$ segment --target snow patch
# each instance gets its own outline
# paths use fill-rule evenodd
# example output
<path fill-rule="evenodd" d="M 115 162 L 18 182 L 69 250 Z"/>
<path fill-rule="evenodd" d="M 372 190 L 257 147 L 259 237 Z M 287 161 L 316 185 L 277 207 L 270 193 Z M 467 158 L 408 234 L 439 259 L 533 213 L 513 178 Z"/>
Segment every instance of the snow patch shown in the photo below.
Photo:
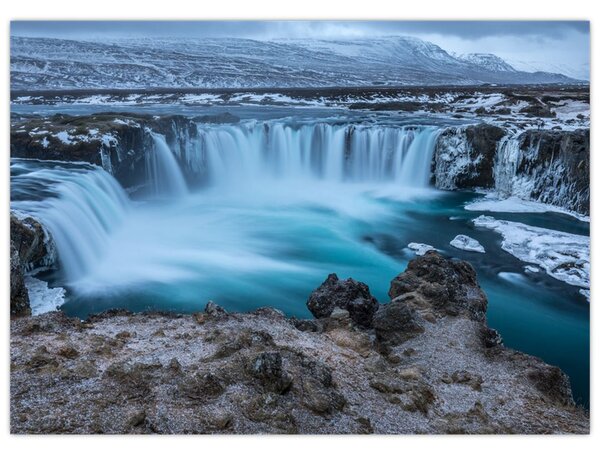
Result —
<path fill-rule="evenodd" d="M 54 135 L 57 138 L 65 144 L 69 145 L 73 143 L 73 139 L 67 131 L 62 131 Z"/>
<path fill-rule="evenodd" d="M 28 275 L 25 278 L 25 284 L 28 290 L 32 315 L 37 315 L 56 310 L 65 303 L 65 291 L 63 287 L 49 288 L 47 282 L 43 281 Z"/>
<path fill-rule="evenodd" d="M 464 235 L 457 235 L 451 242 L 450 240 L 450 245 L 458 249 L 475 252 L 481 253 L 485 253 L 484 247 L 476 240 L 468 236 Z"/>
<path fill-rule="evenodd" d="M 110 147 L 111 145 L 115 145 L 118 143 L 118 139 L 114 136 L 110 134 L 106 134 L 102 135 L 101 140 L 102 144 L 106 147 Z"/>
<path fill-rule="evenodd" d="M 432 246 L 427 244 L 411 242 L 412 243 L 409 243 L 407 247 L 412 250 L 414 251 L 417 256 L 421 256 L 428 252 L 429 251 L 434 250 L 438 250 Z"/>
<path fill-rule="evenodd" d="M 575 100 L 566 100 L 556 107 L 552 108 L 556 114 L 557 119 L 565 122 L 571 120 L 585 120 L 589 121 L 590 113 L 590 106 L 588 102 L 581 101 Z"/>
<path fill-rule="evenodd" d="M 586 289 L 590 287 L 590 237 L 526 225 L 521 223 L 496 219 L 489 216 L 481 216 L 472 220 L 476 226 L 491 229 L 501 234 L 503 238 L 501 245 L 502 249 L 524 262 L 534 264 L 545 270 L 548 275 L 566 283 Z"/>
<path fill-rule="evenodd" d="M 560 207 L 534 201 L 523 200 L 515 196 L 504 199 L 500 199 L 496 193 L 489 193 L 483 200 L 471 202 L 465 206 L 465 210 L 472 211 L 504 212 L 507 213 L 537 213 L 556 212 L 572 216 L 581 221 L 590 222 L 589 216 L 585 216 Z"/>

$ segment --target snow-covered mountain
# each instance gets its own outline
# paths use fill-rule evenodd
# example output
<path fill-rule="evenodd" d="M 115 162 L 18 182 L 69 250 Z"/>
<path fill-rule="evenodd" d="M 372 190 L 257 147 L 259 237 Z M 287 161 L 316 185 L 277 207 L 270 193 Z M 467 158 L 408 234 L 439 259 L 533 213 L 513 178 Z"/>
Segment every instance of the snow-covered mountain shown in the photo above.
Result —
<path fill-rule="evenodd" d="M 576 81 L 561 74 L 518 71 L 496 56 L 485 54 L 457 57 L 451 55 L 435 44 L 412 37 L 391 37 L 332 40 L 299 39 L 262 41 L 236 38 L 202 39 L 133 39 L 97 42 L 44 38 L 11 37 L 11 90 L 31 90 L 115 88 L 126 89 L 176 87 L 215 88 L 302 87 L 436 85 L 467 85 L 487 83 L 511 84 L 556 83 L 570 83 Z"/>
<path fill-rule="evenodd" d="M 455 55 L 457 58 L 485 69 L 495 72 L 516 72 L 516 70 L 503 59 L 493 54 L 487 53 L 471 53 L 467 54 Z"/>

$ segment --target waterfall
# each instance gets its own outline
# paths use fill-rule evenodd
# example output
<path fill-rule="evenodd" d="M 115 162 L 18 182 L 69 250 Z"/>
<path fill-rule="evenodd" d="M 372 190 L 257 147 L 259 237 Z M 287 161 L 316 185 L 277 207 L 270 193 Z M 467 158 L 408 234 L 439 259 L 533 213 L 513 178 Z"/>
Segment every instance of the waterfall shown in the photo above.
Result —
<path fill-rule="evenodd" d="M 494 174 L 495 188 L 497 193 L 503 197 L 508 197 L 514 195 L 518 195 L 527 200 L 530 195 L 529 190 L 517 187 L 519 185 L 517 181 L 517 169 L 520 162 L 521 154 L 521 143 L 520 136 L 515 137 L 511 136 L 503 137 L 497 147 L 498 150 L 494 167 Z"/>
<path fill-rule="evenodd" d="M 73 281 L 85 275 L 102 254 L 114 230 L 121 224 L 130 208 L 130 202 L 125 192 L 114 178 L 102 169 L 89 165 L 71 165 L 63 167 L 32 162 L 21 161 L 14 165 L 19 165 L 21 174 L 11 177 L 11 192 L 21 195 L 11 202 L 11 208 L 37 218 L 50 233 L 56 246 L 62 270 L 67 281 Z"/>
<path fill-rule="evenodd" d="M 158 197 L 168 197 L 177 198 L 186 195 L 188 191 L 184 177 L 176 159 L 168 145 L 164 136 L 147 130 L 152 139 L 153 145 L 151 150 L 145 154 L 146 162 L 146 171 L 147 179 L 151 186 L 154 195 Z"/>
<path fill-rule="evenodd" d="M 436 144 L 440 131 L 435 129 L 430 128 L 419 133 L 410 144 L 407 152 L 405 161 L 401 163 L 399 178 L 404 184 L 416 187 L 425 187 L 429 185 L 431 169 L 431 162 Z"/>
<path fill-rule="evenodd" d="M 180 138 L 181 158 L 186 168 L 196 178 L 213 185 L 231 185 L 250 181 L 259 182 L 268 179 L 291 180 L 324 180 L 332 182 L 394 182 L 400 186 L 415 187 L 425 187 L 429 185 L 431 163 L 439 129 L 434 127 L 393 127 L 366 125 L 340 125 L 324 123 L 293 125 L 281 122 L 249 122 L 244 124 L 211 126 L 198 124 L 195 138 L 185 137 Z"/>
<path fill-rule="evenodd" d="M 186 201 L 190 198 L 183 172 L 213 186 L 233 188 L 238 194 L 254 196 L 259 187 L 267 197 L 289 183 L 290 194 L 316 186 L 311 181 L 326 181 L 331 192 L 331 184 L 358 183 L 391 183 L 400 187 L 425 187 L 429 184 L 431 161 L 439 129 L 434 127 L 386 127 L 370 125 L 349 125 L 322 123 L 292 125 L 282 122 L 253 122 L 229 125 L 197 125 L 197 133 L 176 138 L 177 158 L 164 136 L 148 129 L 145 131 L 151 143 L 144 155 L 146 183 L 150 185 L 154 196 Z M 96 166 L 87 164 L 47 163 L 14 159 L 14 174 L 12 180 L 12 208 L 37 218 L 50 233 L 56 245 L 59 261 L 67 284 L 81 282 L 83 278 L 98 271 L 97 265 L 111 253 L 115 254 L 113 236 L 126 217 L 132 217 L 130 202 L 124 190 L 110 174 Z M 337 194 L 342 197 L 352 197 L 350 190 L 342 189 Z M 251 183 L 249 190 L 239 184 Z"/>

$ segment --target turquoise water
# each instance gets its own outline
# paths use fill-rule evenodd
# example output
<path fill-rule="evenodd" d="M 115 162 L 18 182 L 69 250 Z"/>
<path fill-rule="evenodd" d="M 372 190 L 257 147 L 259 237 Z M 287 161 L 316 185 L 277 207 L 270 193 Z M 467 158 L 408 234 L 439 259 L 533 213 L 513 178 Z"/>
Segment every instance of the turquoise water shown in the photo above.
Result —
<path fill-rule="evenodd" d="M 574 394 L 579 403 L 589 404 L 589 304 L 576 288 L 542 274 L 523 273 L 524 264 L 501 249 L 499 234 L 474 227 L 469 219 L 481 214 L 463 210 L 464 203 L 476 198 L 477 194 L 428 191 L 404 199 L 387 195 L 384 190 L 358 186 L 346 188 L 348 193 L 330 192 L 326 186 L 299 192 L 290 188 L 250 199 L 242 194 L 220 195 L 200 193 L 177 203 L 138 203 L 109 247 L 104 263 L 97 268 L 93 276 L 72 289 L 63 309 L 67 314 L 82 317 L 110 308 L 120 307 L 132 310 L 159 310 L 190 312 L 202 310 L 207 300 L 213 300 L 230 310 L 246 311 L 262 306 L 274 306 L 293 316 L 310 317 L 305 305 L 308 295 L 332 272 L 366 282 L 378 300 L 385 303 L 390 280 L 403 270 L 414 254 L 405 247 L 410 242 L 427 242 L 448 255 L 468 260 L 475 266 L 481 284 L 489 299 L 488 319 L 490 326 L 499 330 L 506 345 L 540 357 L 562 368 L 571 378 Z M 494 216 L 580 234 L 587 234 L 589 225 L 560 214 L 494 214 Z M 456 234 L 466 234 L 478 240 L 487 249 L 484 255 L 454 249 L 448 244 Z"/>
<path fill-rule="evenodd" d="M 255 166 L 252 179 L 244 168 L 237 174 L 223 166 L 226 183 L 196 191 L 178 190 L 175 198 L 129 200 L 112 177 L 92 166 L 14 160 L 11 166 L 11 207 L 38 215 L 64 235 L 60 273 L 38 275 L 56 286 L 65 286 L 67 295 L 62 311 L 81 318 L 112 308 L 190 312 L 201 311 L 210 299 L 230 310 L 245 311 L 264 306 L 274 306 L 293 316 L 311 317 L 305 305 L 309 294 L 332 272 L 366 282 L 379 302 L 386 302 L 390 280 L 403 270 L 415 254 L 406 247 L 409 242 L 427 243 L 448 255 L 470 261 L 477 270 L 479 281 L 489 298 L 488 323 L 502 334 L 506 345 L 540 357 L 562 368 L 570 377 L 576 401 L 589 405 L 589 303 L 576 288 L 541 273 L 524 273 L 525 264 L 501 249 L 501 236 L 493 231 L 475 227 L 470 220 L 485 213 L 466 211 L 464 205 L 482 195 L 463 192 L 443 192 L 424 187 L 402 186 L 402 178 L 413 176 L 411 169 L 402 168 L 398 179 L 356 182 L 310 179 L 293 160 L 284 161 L 285 177 L 267 179 Z M 581 235 L 589 235 L 589 224 L 559 213 L 492 213 L 493 217 Z M 476 238 L 486 249 L 485 255 L 451 248 L 450 241 L 460 233 Z M 283 138 L 301 149 L 301 140 L 287 131 Z M 174 168 L 164 178 L 181 177 Z M 383 160 L 372 162 L 375 168 L 380 168 Z M 223 150 L 233 142 L 223 141 Z M 164 164 L 155 173 L 165 171 Z"/>

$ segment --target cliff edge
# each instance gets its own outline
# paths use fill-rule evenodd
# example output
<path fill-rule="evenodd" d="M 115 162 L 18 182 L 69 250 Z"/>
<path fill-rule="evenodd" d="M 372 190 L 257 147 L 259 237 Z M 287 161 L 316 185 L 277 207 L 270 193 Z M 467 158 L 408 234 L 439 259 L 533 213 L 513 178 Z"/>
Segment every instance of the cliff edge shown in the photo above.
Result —
<path fill-rule="evenodd" d="M 487 298 L 478 285 L 473 267 L 464 261 L 450 260 L 433 251 L 411 261 L 406 270 L 391 282 L 389 303 L 379 304 L 370 294 L 367 286 L 351 279 L 341 280 L 334 273 L 309 296 L 308 307 L 317 318 L 300 320 L 286 317 L 277 310 L 266 308 L 249 313 L 229 313 L 210 301 L 203 313 L 188 315 L 110 311 L 81 321 L 57 312 L 11 320 L 11 433 L 589 433 L 589 413 L 574 405 L 567 376 L 559 369 L 536 358 L 504 347 L 498 333 L 486 325 Z"/>

